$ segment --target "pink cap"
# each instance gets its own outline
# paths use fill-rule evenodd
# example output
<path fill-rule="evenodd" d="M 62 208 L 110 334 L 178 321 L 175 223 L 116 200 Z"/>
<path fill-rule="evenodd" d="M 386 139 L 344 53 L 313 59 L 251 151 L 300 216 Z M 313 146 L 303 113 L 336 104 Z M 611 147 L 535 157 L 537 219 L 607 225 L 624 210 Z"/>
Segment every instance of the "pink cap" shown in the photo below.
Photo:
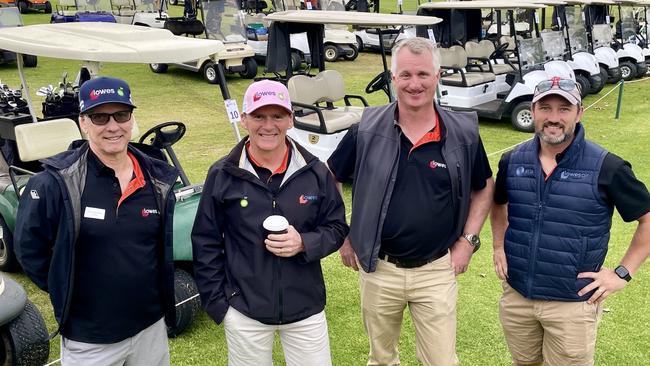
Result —
<path fill-rule="evenodd" d="M 243 103 L 243 112 L 249 114 L 261 107 L 269 105 L 276 105 L 284 108 L 290 113 L 292 113 L 292 109 L 288 91 L 285 85 L 275 81 L 265 80 L 252 83 L 245 92 Z"/>

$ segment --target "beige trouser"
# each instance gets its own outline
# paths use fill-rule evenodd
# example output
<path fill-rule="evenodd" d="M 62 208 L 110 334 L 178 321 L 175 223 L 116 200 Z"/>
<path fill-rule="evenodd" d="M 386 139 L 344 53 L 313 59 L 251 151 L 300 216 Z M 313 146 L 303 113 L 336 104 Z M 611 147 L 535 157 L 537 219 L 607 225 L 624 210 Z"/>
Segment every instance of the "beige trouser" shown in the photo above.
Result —
<path fill-rule="evenodd" d="M 499 315 L 510 352 L 515 362 L 521 365 L 542 363 L 547 366 L 590 366 L 594 364 L 594 355 L 597 327 L 602 314 L 602 306 L 583 302 L 572 302 L 531 300 L 522 296 L 504 281 L 503 286 L 504 291 L 499 304 Z"/>
<path fill-rule="evenodd" d="M 371 273 L 360 271 L 361 302 L 363 321 L 369 338 L 370 346 L 368 365 L 399 365 L 398 344 L 404 309 L 408 305 L 416 332 L 416 356 L 423 365 L 449 366 L 458 364 L 455 348 L 456 342 L 456 315 L 457 285 L 449 254 L 418 268 L 398 268 L 393 264 L 379 259 L 376 271 Z"/>

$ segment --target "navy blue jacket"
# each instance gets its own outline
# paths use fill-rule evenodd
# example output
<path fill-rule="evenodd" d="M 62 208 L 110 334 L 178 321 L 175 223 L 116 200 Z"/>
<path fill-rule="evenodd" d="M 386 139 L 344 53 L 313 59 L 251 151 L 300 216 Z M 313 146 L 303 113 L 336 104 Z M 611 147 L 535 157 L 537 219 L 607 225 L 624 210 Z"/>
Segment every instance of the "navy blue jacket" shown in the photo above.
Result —
<path fill-rule="evenodd" d="M 75 257 L 75 248 L 81 221 L 81 198 L 86 180 L 88 143 L 74 143 L 75 148 L 61 153 L 51 158 L 43 160 L 44 171 L 30 178 L 20 198 L 15 231 L 16 255 L 25 272 L 38 287 L 49 293 L 56 320 L 60 326 L 65 324 L 70 306 L 70 301 L 75 277 L 74 262 L 84 259 Z M 167 324 L 175 324 L 175 307 L 173 273 L 172 228 L 175 197 L 172 189 L 178 175 L 177 170 L 164 162 L 148 157 L 130 145 L 128 150 L 137 158 L 147 179 L 154 187 L 157 204 L 163 218 L 163 222 L 161 235 L 164 247 L 160 252 L 163 257 L 159 262 L 163 264 L 160 288 L 164 297 L 164 307 Z M 96 293 L 87 296 L 106 296 L 99 287 Z"/>
<path fill-rule="evenodd" d="M 244 151 L 245 138 L 229 155 L 213 165 L 208 173 L 192 233 L 195 278 L 205 310 L 217 323 L 221 323 L 230 305 L 248 317 L 267 324 L 282 324 L 295 322 L 321 312 L 325 307 L 326 295 L 320 260 L 338 249 L 348 233 L 344 205 L 330 173 L 324 164 L 297 144 L 292 144 L 292 152 L 288 167 L 278 191 L 274 192 L 258 178 Z M 286 258 L 275 256 L 264 247 L 266 235 L 261 223 L 270 215 L 284 215 L 301 235 L 306 250 L 292 257 Z"/>
<path fill-rule="evenodd" d="M 584 138 L 584 129 L 577 123 L 575 138 L 554 170 L 545 181 L 539 159 L 539 142 L 538 137 L 525 143 L 511 153 L 507 170 L 508 212 L 508 226 L 505 238 L 505 250 L 508 266 L 508 283 L 522 295 L 531 299 L 567 301 L 586 301 L 592 293 L 579 296 L 577 292 L 592 281 L 588 279 L 577 279 L 578 272 L 599 271 L 606 257 L 614 205 L 606 203 L 602 198 L 598 188 L 598 176 L 607 151 Z"/>

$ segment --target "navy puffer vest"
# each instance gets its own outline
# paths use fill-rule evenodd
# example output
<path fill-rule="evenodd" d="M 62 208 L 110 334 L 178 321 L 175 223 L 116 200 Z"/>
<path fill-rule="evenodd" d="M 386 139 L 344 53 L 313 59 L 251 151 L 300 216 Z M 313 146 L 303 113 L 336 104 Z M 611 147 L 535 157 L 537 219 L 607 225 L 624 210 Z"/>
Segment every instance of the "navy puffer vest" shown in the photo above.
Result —
<path fill-rule="evenodd" d="M 508 210 L 508 227 L 505 238 L 505 249 L 508 265 L 508 283 L 526 298 L 534 299 L 568 301 L 584 301 L 592 295 L 578 296 L 577 292 L 592 280 L 576 278 L 578 273 L 588 271 L 599 271 L 607 253 L 613 207 L 605 203 L 600 196 L 598 188 L 598 176 L 607 151 L 595 144 L 585 140 L 582 125 L 577 123 L 575 138 L 556 168 L 545 182 L 539 158 L 539 138 L 533 139 L 511 153 L 507 170 Z"/>

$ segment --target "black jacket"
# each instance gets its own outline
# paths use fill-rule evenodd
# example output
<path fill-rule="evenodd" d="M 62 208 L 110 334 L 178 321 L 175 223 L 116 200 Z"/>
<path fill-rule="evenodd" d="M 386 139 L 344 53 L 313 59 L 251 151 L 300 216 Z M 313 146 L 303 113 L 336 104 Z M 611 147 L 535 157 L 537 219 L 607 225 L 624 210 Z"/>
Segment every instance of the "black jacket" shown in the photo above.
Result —
<path fill-rule="evenodd" d="M 195 277 L 204 306 L 209 315 L 218 323 L 222 321 L 229 306 L 254 319 L 267 324 L 280 324 L 296 322 L 318 313 L 324 309 L 326 297 L 320 259 L 339 249 L 348 231 L 343 203 L 332 177 L 325 165 L 301 147 L 292 142 L 292 155 L 283 181 L 276 195 L 255 175 L 244 150 L 246 139 L 232 150 L 230 154 L 212 166 L 207 176 L 192 233 Z M 264 242 L 266 236 L 262 227 L 263 220 L 273 214 L 284 215 L 300 234 L 306 250 L 290 258 L 278 257 L 266 250 Z"/>
<path fill-rule="evenodd" d="M 49 293 L 55 316 L 60 326 L 65 324 L 70 306 L 70 302 L 75 277 L 74 262 L 84 258 L 75 258 L 75 245 L 79 233 L 81 213 L 81 197 L 86 179 L 88 143 L 76 144 L 76 148 L 64 152 L 43 161 L 45 170 L 30 178 L 20 199 L 15 230 L 16 255 L 25 272 L 38 287 Z M 160 288 L 164 297 L 164 307 L 167 324 L 175 324 L 175 308 L 173 274 L 172 228 L 175 199 L 172 187 L 178 175 L 177 170 L 164 162 L 149 157 L 129 145 L 129 150 L 138 160 L 147 179 L 152 182 L 156 195 L 156 202 L 163 218 L 162 232 L 163 244 L 160 253 L 163 265 Z M 88 294 L 88 296 L 106 296 L 99 287 L 96 294 Z"/>

